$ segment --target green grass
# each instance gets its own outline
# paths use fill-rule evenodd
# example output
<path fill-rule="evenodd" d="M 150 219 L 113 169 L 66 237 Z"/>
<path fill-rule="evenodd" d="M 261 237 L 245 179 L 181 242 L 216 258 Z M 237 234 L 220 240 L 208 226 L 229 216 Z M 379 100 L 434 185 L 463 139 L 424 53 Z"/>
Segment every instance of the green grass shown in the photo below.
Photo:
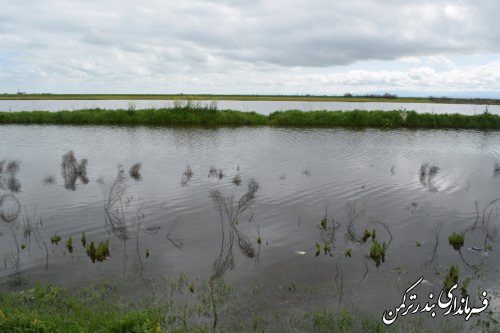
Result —
<path fill-rule="evenodd" d="M 457 324 L 431 322 L 433 328 L 429 329 L 429 323 L 422 321 L 424 315 L 413 318 L 401 318 L 391 326 L 384 326 L 381 314 L 373 315 L 361 314 L 343 307 L 338 312 L 330 309 L 299 311 L 292 314 L 280 309 L 262 314 L 253 313 L 246 302 L 240 303 L 228 303 L 224 301 L 218 305 L 219 323 L 216 330 L 212 330 L 211 312 L 208 289 L 203 292 L 203 285 L 197 284 L 191 293 L 186 291 L 193 282 L 186 277 L 187 281 L 180 278 L 170 291 L 160 297 L 152 297 L 139 301 L 125 303 L 108 283 L 83 290 L 69 290 L 47 285 L 38 285 L 34 288 L 20 292 L 0 292 L 0 332 L 35 332 L 40 333 L 51 332 L 138 332 L 151 333 L 174 332 L 325 332 L 455 332 L 464 330 L 462 321 Z M 474 328 L 482 328 L 484 332 L 495 331 L 500 327 L 490 318 L 481 318 Z M 209 319 L 199 321 L 201 317 Z M 175 295 L 182 296 L 179 300 Z"/>
<path fill-rule="evenodd" d="M 413 111 L 313 111 L 307 112 L 296 110 L 274 112 L 267 116 L 252 112 L 247 112 L 227 110 L 218 110 L 209 106 L 193 105 L 188 104 L 180 107 L 160 109 L 130 110 L 104 110 L 98 109 L 71 111 L 48 112 L 44 111 L 22 112 L 0 112 L 0 124 L 46 124 L 69 125 L 135 125 L 158 126 L 249 126 L 262 125 L 288 127 L 341 127 L 364 128 L 437 128 L 470 129 L 500 129 L 500 116 L 487 113 L 472 115 L 450 114 L 420 114 Z"/>
<path fill-rule="evenodd" d="M 500 100 L 496 99 L 483 99 L 475 98 L 471 99 L 463 98 L 431 97 L 402 97 L 382 95 L 341 96 L 297 95 L 227 95 L 205 94 L 186 95 L 184 94 L 19 94 L 0 94 L 0 100 L 184 100 L 188 99 L 195 100 L 226 100 L 249 101 L 291 101 L 322 102 L 385 102 L 408 103 L 440 103 L 463 104 L 476 104 L 499 105 Z"/>
<path fill-rule="evenodd" d="M 0 293 L 0 332 L 62 332 L 125 332 L 150 333 L 163 332 L 162 327 L 165 309 L 146 306 L 133 306 L 105 300 L 106 290 L 90 292 L 74 293 L 51 286 L 38 286 L 33 289 L 18 293 Z"/>

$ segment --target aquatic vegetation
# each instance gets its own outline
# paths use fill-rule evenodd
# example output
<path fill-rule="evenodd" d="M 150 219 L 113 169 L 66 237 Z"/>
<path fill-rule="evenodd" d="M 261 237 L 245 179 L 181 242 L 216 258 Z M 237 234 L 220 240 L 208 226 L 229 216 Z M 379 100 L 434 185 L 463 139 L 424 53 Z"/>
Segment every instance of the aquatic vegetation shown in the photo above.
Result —
<path fill-rule="evenodd" d="M 417 247 L 420 247 L 422 245 L 422 241 L 416 240 L 415 243 Z"/>
<path fill-rule="evenodd" d="M 244 126 L 254 125 L 326 127 L 349 127 L 362 128 L 366 127 L 383 128 L 457 128 L 490 129 L 500 128 L 500 116 L 491 113 L 471 115 L 451 114 L 433 114 L 402 110 L 388 111 L 365 111 L 361 110 L 345 111 L 307 111 L 291 110 L 274 112 L 267 116 L 253 112 L 247 112 L 228 110 L 218 110 L 210 107 L 187 103 L 183 105 L 176 105 L 172 108 L 136 110 L 105 110 L 97 109 L 53 112 L 42 111 L 24 112 L 0 112 L 0 124 L 18 123 L 23 124 L 61 124 L 129 125 L 170 126 Z"/>
<path fill-rule="evenodd" d="M 107 241 L 100 241 L 96 249 L 94 242 L 95 241 L 91 241 L 90 245 L 86 248 L 87 255 L 91 260 L 94 264 L 96 261 L 101 262 L 105 261 L 110 255 L 109 248 L 109 240 L 105 240 Z"/>
<path fill-rule="evenodd" d="M 72 150 L 71 150 L 63 156 L 61 165 L 62 169 L 62 175 L 65 182 L 64 186 L 67 190 L 76 191 L 76 182 L 79 178 L 83 184 L 87 184 L 89 181 L 87 177 L 87 172 L 86 170 L 88 162 L 87 159 L 82 159 L 79 164 Z"/>
<path fill-rule="evenodd" d="M 53 235 L 52 235 L 50 239 L 51 243 L 57 245 L 62 238 L 56 233 Z"/>
<path fill-rule="evenodd" d="M 141 166 L 141 163 L 136 163 L 130 167 L 129 172 L 130 177 L 134 178 L 136 180 L 140 180 L 141 178 L 140 170 Z"/>
<path fill-rule="evenodd" d="M 385 263 L 385 253 L 388 245 L 387 245 L 385 241 L 381 244 L 375 239 L 372 244 L 371 248 L 370 249 L 370 256 L 376 264 L 376 267 L 379 267 L 381 263 Z"/>
<path fill-rule="evenodd" d="M 68 249 L 69 253 L 72 253 L 73 251 L 73 244 L 72 237 L 69 237 L 69 238 L 66 243 L 66 248 Z"/>
<path fill-rule="evenodd" d="M 238 186 L 241 184 L 241 179 L 240 175 L 235 175 L 233 179 L 232 178 L 232 183 Z"/>
<path fill-rule="evenodd" d="M 344 251 L 344 256 L 347 257 L 351 257 L 352 255 L 352 249 L 350 248 L 346 248 Z"/>
<path fill-rule="evenodd" d="M 56 182 L 56 177 L 53 175 L 47 175 L 44 179 L 44 184 L 51 185 L 55 184 Z"/>
<path fill-rule="evenodd" d="M 145 255 L 147 259 L 150 255 L 150 249 L 148 248 L 146 248 Z"/>
<path fill-rule="evenodd" d="M 85 232 L 82 232 L 81 239 L 82 246 L 85 248 L 86 246 L 86 236 Z"/>
<path fill-rule="evenodd" d="M 495 175 L 499 175 L 500 173 L 500 162 L 496 161 L 494 165 L 494 173 Z"/>
<path fill-rule="evenodd" d="M 440 169 L 440 168 L 434 165 L 430 166 L 429 165 L 428 163 L 425 163 L 420 166 L 419 173 L 419 179 L 421 184 L 432 192 L 437 192 L 437 188 L 434 184 L 434 179 Z"/>
<path fill-rule="evenodd" d="M 238 227 L 238 220 L 242 213 L 246 211 L 254 201 L 259 185 L 252 177 L 248 182 L 247 187 L 247 191 L 242 195 L 238 201 L 235 201 L 234 195 L 225 196 L 218 190 L 211 190 L 210 197 L 214 203 L 214 207 L 218 212 L 220 217 L 222 238 L 221 241 L 221 251 L 219 256 L 214 263 L 214 271 L 213 278 L 219 278 L 223 276 L 227 269 L 234 269 L 233 247 L 235 240 L 243 256 L 250 258 L 255 258 L 255 251 L 248 237 L 241 232 Z M 229 237 L 226 239 L 226 230 Z"/>
<path fill-rule="evenodd" d="M 447 292 L 456 284 L 458 283 L 459 275 L 459 269 L 456 265 L 452 265 L 449 270 L 446 276 L 445 277 L 443 284 L 446 291 Z"/>
<path fill-rule="evenodd" d="M 455 250 L 460 251 L 464 244 L 464 237 L 465 237 L 464 233 L 460 233 L 458 234 L 454 232 L 448 237 L 449 243 Z"/>
<path fill-rule="evenodd" d="M 17 173 L 20 169 L 19 162 L 14 160 L 15 161 L 8 161 L 2 160 L 4 161 L 0 161 L 0 189 L 7 189 L 13 193 L 19 192 L 21 188 L 21 185 L 17 178 Z"/>
<path fill-rule="evenodd" d="M 187 165 L 186 169 L 183 174 L 181 181 L 182 186 L 188 186 L 188 183 L 192 177 L 194 173 L 189 165 Z M 209 176 L 212 174 L 212 170 L 211 168 Z"/>
<path fill-rule="evenodd" d="M 372 237 L 371 231 L 370 233 L 367 229 L 365 229 L 363 234 L 362 241 L 364 243 L 371 237 Z"/>

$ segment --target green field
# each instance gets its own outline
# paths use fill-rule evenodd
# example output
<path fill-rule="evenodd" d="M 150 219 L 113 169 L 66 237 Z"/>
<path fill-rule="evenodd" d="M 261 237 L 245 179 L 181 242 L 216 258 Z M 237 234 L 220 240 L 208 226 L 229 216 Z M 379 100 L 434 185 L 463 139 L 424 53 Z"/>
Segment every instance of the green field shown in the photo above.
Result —
<path fill-rule="evenodd" d="M 99 109 L 51 112 L 44 111 L 22 112 L 0 112 L 0 124 L 44 124 L 67 125 L 120 125 L 169 126 L 271 126 L 294 127 L 340 127 L 363 128 L 440 128 L 463 129 L 500 129 L 500 116 L 491 114 L 487 112 L 475 115 L 417 113 L 413 111 L 398 110 L 394 111 L 311 111 L 307 112 L 296 110 L 274 112 L 267 116 L 253 112 L 247 112 L 228 110 L 217 110 L 216 105 L 203 106 L 196 103 L 188 103 L 171 108 L 136 110 L 105 110 Z"/>
<path fill-rule="evenodd" d="M 500 99 L 460 98 L 434 97 L 399 97 L 387 94 L 381 95 L 345 96 L 293 95 L 227 95 L 205 94 L 196 94 L 192 95 L 184 94 L 0 94 L 0 100 L 225 100 L 248 101 L 293 101 L 316 102 L 386 102 L 409 103 L 440 103 L 463 104 L 500 105 Z"/>

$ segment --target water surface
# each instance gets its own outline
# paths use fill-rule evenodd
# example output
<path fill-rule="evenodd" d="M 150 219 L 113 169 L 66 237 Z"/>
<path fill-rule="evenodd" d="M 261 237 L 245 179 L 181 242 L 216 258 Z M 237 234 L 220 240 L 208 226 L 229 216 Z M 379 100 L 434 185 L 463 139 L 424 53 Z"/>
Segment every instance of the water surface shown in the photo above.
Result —
<path fill-rule="evenodd" d="M 221 274 L 228 280 L 250 289 L 257 288 L 263 292 L 252 300 L 263 309 L 280 309 L 301 306 L 336 306 L 342 281 L 343 303 L 377 313 L 397 305 L 405 288 L 422 275 L 435 290 L 442 288 L 443 277 L 451 265 L 459 265 L 462 278 L 473 277 L 472 288 L 498 289 L 498 257 L 500 249 L 493 235 L 499 224 L 497 203 L 487 204 L 500 197 L 500 175 L 495 174 L 495 162 L 500 161 L 500 131 L 295 129 L 262 127 L 221 128 L 217 129 L 75 126 L 36 126 L 2 125 L 0 129 L 0 160 L 19 161 L 19 170 L 15 175 L 20 187 L 13 190 L 4 183 L 0 195 L 13 195 L 23 208 L 17 229 L 11 229 L 12 224 L 0 222 L 0 256 L 3 260 L 0 276 L 6 277 L 15 270 L 15 243 L 12 234 L 16 233 L 18 242 L 28 247 L 20 253 L 20 270 L 29 284 L 38 281 L 85 285 L 96 278 L 111 278 L 124 285 L 154 280 L 161 276 L 173 277 L 182 272 L 206 279 L 215 273 L 219 260 L 231 253 L 233 261 Z M 252 177 L 259 185 L 255 198 L 237 218 L 236 233 L 220 220 L 217 204 L 210 195 L 216 190 L 227 199 L 234 195 L 234 205 L 246 191 Z M 104 188 L 112 184 L 121 167 L 124 191 L 111 211 L 122 218 L 126 235 L 116 231 L 106 218 Z M 78 178 L 72 187 L 64 181 L 61 170 L 62 156 L 72 150 L 78 161 L 87 159 L 87 183 Z M 111 257 L 101 263 L 92 263 L 80 241 L 82 232 L 86 232 L 87 242 L 110 239 Z M 378 268 L 370 256 L 371 239 L 359 242 L 365 230 L 376 230 L 376 239 L 389 244 L 384 262 Z M 26 216 L 43 221 L 38 228 L 40 239 L 46 242 L 49 258 L 47 271 L 45 246 L 34 238 L 23 240 L 23 225 Z M 467 231 L 462 256 L 447 243 L 449 234 L 468 230 L 476 220 L 485 227 Z M 241 237 L 253 248 L 253 257 L 245 254 L 237 244 Z M 129 177 L 129 168 L 136 162 L 141 162 L 140 179 Z M 70 254 L 64 245 L 69 236 L 73 239 L 74 251 Z M 58 245 L 50 244 L 50 237 L 56 233 L 63 239 Z M 183 174 L 189 164 L 193 174 L 188 181 Z M 211 166 L 223 172 L 222 178 L 210 173 Z M 324 254 L 323 245 L 332 240 L 330 253 Z M 327 212 L 327 230 L 322 230 L 321 221 Z M 493 245 L 485 257 L 485 243 Z M 242 180 L 238 187 L 233 181 L 236 175 Z M 329 233 L 334 224 L 336 228 L 333 240 Z M 351 258 L 344 255 L 345 249 L 351 249 Z M 316 257 L 316 242 L 322 248 Z M 293 294 L 288 290 L 291 285 L 298 290 Z M 477 246 L 481 251 L 468 250 Z"/>

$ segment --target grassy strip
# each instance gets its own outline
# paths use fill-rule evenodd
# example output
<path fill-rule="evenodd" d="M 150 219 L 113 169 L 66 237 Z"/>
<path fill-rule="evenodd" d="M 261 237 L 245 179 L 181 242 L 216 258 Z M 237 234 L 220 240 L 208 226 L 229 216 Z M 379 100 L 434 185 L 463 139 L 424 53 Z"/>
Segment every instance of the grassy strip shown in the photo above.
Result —
<path fill-rule="evenodd" d="M 259 125 L 282 126 L 327 127 L 382 128 L 443 128 L 466 129 L 500 129 L 500 116 L 487 113 L 475 115 L 447 114 L 420 114 L 413 111 L 313 111 L 307 112 L 296 110 L 283 111 L 275 112 L 267 116 L 251 112 L 246 112 L 226 110 L 218 110 L 208 107 L 183 106 L 168 109 L 126 110 L 104 110 L 98 109 L 74 111 L 47 112 L 43 111 L 25 112 L 0 112 L 0 124 L 51 124 L 92 125 L 137 125 L 160 126 L 244 126 Z"/>
<path fill-rule="evenodd" d="M 500 128 L 500 116 L 487 113 L 476 115 L 446 114 L 439 114 L 417 113 L 413 111 L 362 111 L 358 110 L 352 111 L 319 111 L 307 112 L 295 110 L 276 112 L 269 115 L 269 125 L 278 126 L 298 126 L 313 127 L 317 126 L 328 127 L 387 128 L 445 128 L 478 129 L 496 129 Z"/>
<path fill-rule="evenodd" d="M 98 109 L 74 111 L 46 112 L 46 111 L 22 112 L 8 112 L 0 113 L 0 124 L 57 124 L 88 125 L 133 125 L 166 126 L 184 125 L 189 126 L 233 126 L 256 125 L 265 125 L 267 122 L 266 116 L 258 114 L 253 112 L 223 111 L 212 110 L 208 108 L 173 108 L 168 109 L 128 110 L 102 110 Z"/>
<path fill-rule="evenodd" d="M 293 332 L 438 332 L 455 332 L 461 328 L 453 326 L 429 329 L 419 321 L 384 326 L 380 316 L 369 316 L 356 314 L 344 308 L 337 313 L 330 310 L 316 310 L 290 316 L 271 312 L 268 317 L 254 316 L 246 310 L 244 313 L 220 314 L 220 320 L 225 323 L 223 328 L 212 329 L 210 320 L 203 323 L 196 319 L 196 312 L 203 312 L 208 308 L 202 301 L 198 304 L 181 304 L 182 311 L 175 311 L 175 303 L 171 303 L 173 308 L 161 303 L 124 304 L 116 301 L 116 294 L 108 286 L 77 292 L 73 292 L 55 287 L 39 285 L 32 289 L 17 293 L 0 293 L 0 332 L 37 332 L 41 333 L 76 332 L 124 332 L 151 333 L 174 332 L 245 332 L 249 331 L 260 332 L 270 331 Z M 179 321 L 181 315 L 181 325 L 174 324 L 175 320 Z"/>
<path fill-rule="evenodd" d="M 192 95 L 176 94 L 0 94 L 0 100 L 187 100 L 220 100 L 253 101 L 293 101 L 316 102 L 383 102 L 406 103 L 433 103 L 466 104 L 500 105 L 500 99 L 464 98 L 430 97 L 387 97 L 383 95 L 361 96 L 326 96 L 304 95 L 223 95 L 201 94 Z"/>
<path fill-rule="evenodd" d="M 0 332 L 65 332 L 123 332 L 152 333 L 163 332 L 162 327 L 164 315 L 164 309 L 149 307 L 134 308 L 122 304 L 109 302 L 104 300 L 105 292 L 89 292 L 72 294 L 67 291 L 47 286 L 38 286 L 33 289 L 16 294 L 4 293 L 0 294 Z"/>

